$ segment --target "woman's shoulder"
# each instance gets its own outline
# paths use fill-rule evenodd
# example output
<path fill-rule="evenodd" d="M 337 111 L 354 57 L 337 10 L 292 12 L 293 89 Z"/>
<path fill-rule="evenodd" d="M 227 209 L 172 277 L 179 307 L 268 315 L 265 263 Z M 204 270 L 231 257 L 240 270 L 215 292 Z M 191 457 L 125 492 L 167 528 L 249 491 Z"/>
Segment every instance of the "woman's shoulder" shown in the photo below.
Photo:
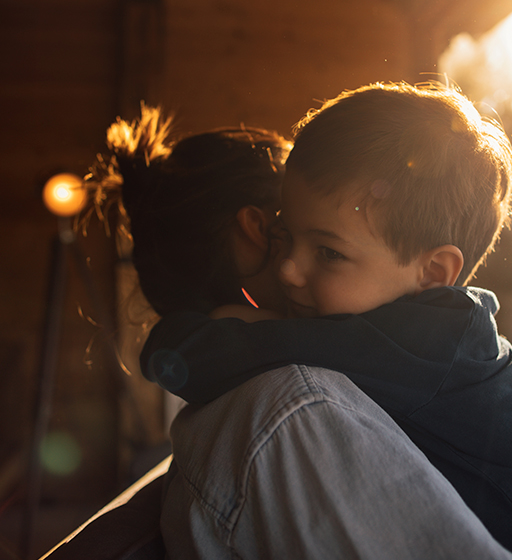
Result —
<path fill-rule="evenodd" d="M 315 434 L 303 434 L 304 439 L 322 440 L 322 448 L 336 452 L 336 443 L 344 432 L 347 437 L 360 426 L 368 422 L 386 426 L 387 430 L 398 431 L 390 418 L 343 374 L 322 368 L 297 365 L 288 365 L 261 374 L 205 405 L 188 405 L 178 415 L 171 428 L 174 460 L 195 493 L 200 495 L 202 501 L 210 505 L 222 503 L 226 517 L 240 500 L 252 466 L 257 459 L 265 464 L 273 459 L 265 456 L 268 442 L 302 436 L 303 425 L 314 426 Z"/>

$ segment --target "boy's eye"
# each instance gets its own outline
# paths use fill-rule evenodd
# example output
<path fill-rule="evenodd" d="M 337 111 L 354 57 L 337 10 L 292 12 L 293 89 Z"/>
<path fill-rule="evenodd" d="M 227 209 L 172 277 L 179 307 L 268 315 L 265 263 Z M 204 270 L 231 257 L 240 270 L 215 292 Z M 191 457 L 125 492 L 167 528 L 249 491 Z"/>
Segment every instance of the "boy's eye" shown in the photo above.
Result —
<path fill-rule="evenodd" d="M 337 261 L 346 259 L 346 258 L 343 254 L 331 249 L 327 247 L 320 247 L 319 252 L 323 259 L 329 262 L 333 261 Z"/>

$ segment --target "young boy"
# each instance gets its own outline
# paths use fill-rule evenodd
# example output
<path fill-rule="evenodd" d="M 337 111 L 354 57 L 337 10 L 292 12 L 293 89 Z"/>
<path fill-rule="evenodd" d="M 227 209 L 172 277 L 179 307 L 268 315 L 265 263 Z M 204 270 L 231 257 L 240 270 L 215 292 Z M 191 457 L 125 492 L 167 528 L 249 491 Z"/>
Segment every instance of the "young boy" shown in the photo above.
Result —
<path fill-rule="evenodd" d="M 512 550 L 512 346 L 498 334 L 493 316 L 499 308 L 493 293 L 464 286 L 493 247 L 509 214 L 512 148 L 501 128 L 481 118 L 468 100 L 455 90 L 432 86 L 414 87 L 404 84 L 374 85 L 344 93 L 301 121 L 294 148 L 288 160 L 280 214 L 285 240 L 279 274 L 293 319 L 248 324 L 234 318 L 215 321 L 196 313 L 168 315 L 154 328 L 141 356 L 144 375 L 191 402 L 208 402 L 259 373 L 290 363 L 327 367 L 342 372 L 385 409 L 452 484 L 499 542 Z M 178 371 L 180 380 L 173 385 L 173 375 Z"/>

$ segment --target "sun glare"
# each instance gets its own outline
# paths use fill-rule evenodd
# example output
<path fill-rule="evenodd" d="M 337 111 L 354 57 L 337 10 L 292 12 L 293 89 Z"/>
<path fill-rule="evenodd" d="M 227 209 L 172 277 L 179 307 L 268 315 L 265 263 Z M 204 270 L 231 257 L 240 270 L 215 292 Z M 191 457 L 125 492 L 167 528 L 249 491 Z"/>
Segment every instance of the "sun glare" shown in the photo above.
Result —
<path fill-rule="evenodd" d="M 506 121 L 512 121 L 512 13 L 496 26 L 476 40 L 470 35 L 466 33 L 459 34 L 453 38 L 448 48 L 440 58 L 438 67 L 442 73 L 446 75 L 449 80 L 456 82 L 470 99 L 490 108 L 490 116 L 495 110 Z M 480 111 L 485 113 L 485 107 L 479 107 Z"/>

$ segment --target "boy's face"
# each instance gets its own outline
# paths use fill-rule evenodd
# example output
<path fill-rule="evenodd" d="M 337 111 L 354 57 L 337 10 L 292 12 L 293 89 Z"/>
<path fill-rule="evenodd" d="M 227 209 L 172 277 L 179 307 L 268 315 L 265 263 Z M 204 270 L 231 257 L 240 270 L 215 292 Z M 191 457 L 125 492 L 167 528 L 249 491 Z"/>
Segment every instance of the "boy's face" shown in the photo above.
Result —
<path fill-rule="evenodd" d="M 279 271 L 279 276 L 288 299 L 289 315 L 293 317 L 305 317 L 344 313 L 358 314 L 373 309 L 407 294 L 418 294 L 422 270 L 418 259 L 405 266 L 397 264 L 396 254 L 386 245 L 374 226 L 370 215 L 365 217 L 363 210 L 349 200 L 340 203 L 339 193 L 325 195 L 308 188 L 301 176 L 292 171 L 287 173 L 283 184 L 281 219 L 289 234 Z"/>

